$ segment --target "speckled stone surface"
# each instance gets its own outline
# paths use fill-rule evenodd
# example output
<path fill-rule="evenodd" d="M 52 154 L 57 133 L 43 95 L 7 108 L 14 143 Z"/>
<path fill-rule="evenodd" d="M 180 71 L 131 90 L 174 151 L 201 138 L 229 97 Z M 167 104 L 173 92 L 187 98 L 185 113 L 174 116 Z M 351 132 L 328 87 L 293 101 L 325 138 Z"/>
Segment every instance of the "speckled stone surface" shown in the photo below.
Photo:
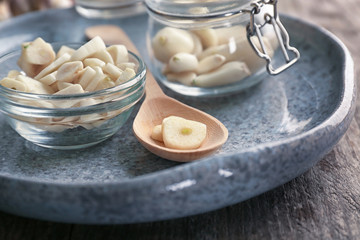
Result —
<path fill-rule="evenodd" d="M 55 221 L 79 223 L 134 223 L 181 217 L 213 210 L 245 200 L 283 184 L 306 171 L 331 150 L 347 129 L 354 113 L 355 92 L 352 60 L 344 45 L 328 32 L 295 19 L 284 17 L 282 19 L 290 33 L 292 42 L 301 52 L 301 61 L 284 73 L 275 77 L 267 77 L 262 83 L 242 93 L 217 99 L 195 99 L 183 97 L 167 91 L 171 95 L 188 104 L 208 112 L 223 122 L 229 130 L 229 138 L 226 144 L 213 156 L 189 164 L 179 164 L 156 157 L 144 149 L 137 141 L 130 130 L 138 105 L 126 125 L 112 138 L 94 147 L 75 151 L 63 151 L 44 149 L 27 142 L 15 133 L 5 122 L 0 112 L 0 210 L 24 216 Z M 0 55 L 19 46 L 20 42 L 32 40 L 39 35 L 49 42 L 60 41 L 73 42 L 86 41 L 83 32 L 87 26 L 104 23 L 119 24 L 134 39 L 146 61 L 145 36 L 147 19 L 145 15 L 119 20 L 89 20 L 79 17 L 73 9 L 68 9 L 29 14 L 0 24 Z"/>

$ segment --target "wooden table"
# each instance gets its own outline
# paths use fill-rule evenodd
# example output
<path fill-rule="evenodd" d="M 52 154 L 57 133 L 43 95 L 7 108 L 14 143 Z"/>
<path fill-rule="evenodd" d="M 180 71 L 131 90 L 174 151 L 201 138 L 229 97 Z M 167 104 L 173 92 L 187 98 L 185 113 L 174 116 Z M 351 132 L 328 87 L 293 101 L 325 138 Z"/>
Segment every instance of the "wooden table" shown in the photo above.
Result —
<path fill-rule="evenodd" d="M 55 223 L 36 220 L 0 213 L 0 239 L 34 239 L 38 240 L 45 239 L 59 240 L 80 239 L 88 240 L 95 239 L 230 239 L 360 239 L 360 131 L 359 127 L 360 119 L 360 114 L 357 110 L 355 118 L 344 137 L 330 153 L 308 172 L 288 183 L 271 191 L 249 200 L 217 211 L 192 217 L 160 222 L 128 225 L 94 226 Z M 322 0 L 312 1 L 290 0 L 281 0 L 279 4 L 281 11 L 307 20 L 327 28 L 341 39 L 350 50 L 355 62 L 356 70 L 358 77 L 360 68 L 357 64 L 360 59 L 360 13 L 360 0 Z M 360 106 L 358 100 L 356 108 Z"/>

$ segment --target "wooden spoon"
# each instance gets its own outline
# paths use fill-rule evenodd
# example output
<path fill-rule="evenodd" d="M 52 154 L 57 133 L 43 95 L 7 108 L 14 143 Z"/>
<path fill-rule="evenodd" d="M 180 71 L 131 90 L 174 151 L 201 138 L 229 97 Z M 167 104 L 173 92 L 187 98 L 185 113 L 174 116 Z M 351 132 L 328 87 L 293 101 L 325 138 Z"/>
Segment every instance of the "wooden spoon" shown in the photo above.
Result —
<path fill-rule="evenodd" d="M 224 125 L 218 120 L 210 115 L 197 109 L 193 108 L 165 95 L 154 78 L 151 72 L 147 71 L 146 86 L 146 96 L 133 123 L 133 130 L 136 137 L 141 144 L 151 152 L 161 157 L 171 160 L 181 162 L 186 162 L 198 159 L 209 155 L 213 153 L 225 143 L 228 137 L 228 131 Z M 163 119 L 172 115 L 182 117 L 186 119 L 197 121 L 206 124 L 207 128 L 207 136 L 203 143 L 198 149 L 190 150 L 178 150 L 165 147 L 163 143 L 156 141 L 151 138 L 151 133 L 154 126 L 161 124 Z M 106 44 L 123 44 L 131 51 L 139 55 L 138 51 L 132 42 L 124 31 L 115 25 L 98 25 L 86 29 L 86 34 L 89 39 L 100 35 Z"/>

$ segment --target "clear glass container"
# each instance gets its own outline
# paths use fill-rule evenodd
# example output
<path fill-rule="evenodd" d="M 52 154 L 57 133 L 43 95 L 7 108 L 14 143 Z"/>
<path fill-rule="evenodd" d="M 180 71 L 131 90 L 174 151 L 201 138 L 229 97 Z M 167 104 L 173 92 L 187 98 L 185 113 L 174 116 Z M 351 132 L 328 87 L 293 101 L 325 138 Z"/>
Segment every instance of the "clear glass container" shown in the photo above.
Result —
<path fill-rule="evenodd" d="M 147 47 L 151 61 L 149 67 L 158 81 L 172 90 L 180 94 L 190 96 L 220 96 L 240 91 L 250 87 L 265 79 L 268 74 L 277 74 L 293 64 L 299 57 L 297 50 L 289 46 L 288 36 L 279 19 L 276 6 L 277 1 L 204 1 L 196 0 L 190 1 L 146 0 L 149 16 L 149 23 L 147 37 Z M 277 61 L 279 49 L 285 56 L 285 64 Z"/>
<path fill-rule="evenodd" d="M 59 95 L 37 94 L 18 91 L 0 85 L 0 111 L 4 116 L 9 125 L 20 135 L 29 141 L 37 145 L 48 148 L 68 150 L 69 149 L 78 149 L 88 147 L 94 145 L 107 139 L 117 132 L 125 123 L 128 119 L 135 105 L 144 95 L 145 89 L 146 68 L 144 62 L 136 55 L 129 51 L 129 62 L 134 63 L 136 75 L 131 79 L 123 83 L 113 87 L 91 92 L 87 92 L 79 94 Z M 16 70 L 21 71 L 17 64 L 22 51 L 15 51 L 0 57 L 0 79 L 5 78 L 10 70 Z M 56 51 L 63 45 L 76 49 L 82 45 L 81 43 L 61 43 L 52 45 Z M 88 102 L 81 106 L 78 102 Z M 129 129 L 129 133 L 133 130 Z"/>

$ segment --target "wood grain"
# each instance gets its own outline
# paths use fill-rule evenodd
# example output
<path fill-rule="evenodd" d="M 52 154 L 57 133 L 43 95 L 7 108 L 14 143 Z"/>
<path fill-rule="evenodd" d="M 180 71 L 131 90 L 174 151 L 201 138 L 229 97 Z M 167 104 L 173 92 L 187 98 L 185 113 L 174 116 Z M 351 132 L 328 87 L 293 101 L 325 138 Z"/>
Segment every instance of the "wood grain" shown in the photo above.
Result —
<path fill-rule="evenodd" d="M 10 215 L 5 213 L 0 213 L 0 239 L 56 239 L 67 240 L 78 239 L 82 240 L 105 239 L 242 239 L 360 239 L 360 124 L 359 101 L 357 101 L 357 110 L 355 118 L 345 136 L 329 154 L 309 171 L 283 186 L 239 204 L 201 215 L 168 221 L 140 224 L 109 226 L 91 226 L 55 223 L 29 219 Z M 321 0 L 315 1 L 283 0 L 279 2 L 281 12 L 285 12 L 290 15 L 297 16 L 322 26 L 334 33 L 345 43 L 351 52 L 355 62 L 359 64 L 360 56 L 360 51 L 358 47 L 360 28 L 360 0 Z M 360 68 L 355 63 L 357 76 L 359 76 Z"/>

